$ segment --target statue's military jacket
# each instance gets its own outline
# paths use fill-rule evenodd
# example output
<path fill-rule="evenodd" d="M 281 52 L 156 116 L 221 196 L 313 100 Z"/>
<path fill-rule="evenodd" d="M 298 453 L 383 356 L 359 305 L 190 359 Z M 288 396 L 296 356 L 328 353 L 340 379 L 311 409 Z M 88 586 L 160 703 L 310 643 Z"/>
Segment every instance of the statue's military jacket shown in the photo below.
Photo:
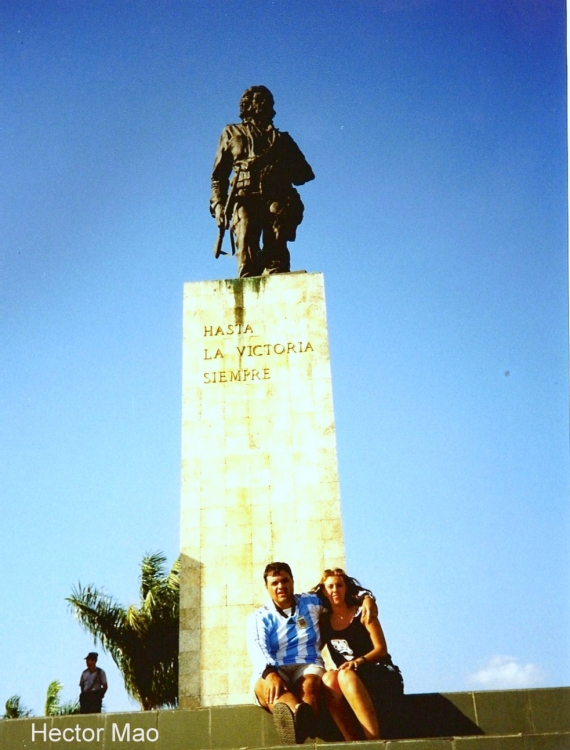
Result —
<path fill-rule="evenodd" d="M 270 201 L 285 197 L 291 192 L 293 185 L 301 185 L 315 178 L 314 173 L 297 144 L 288 133 L 280 131 L 271 125 L 266 129 L 262 129 L 249 120 L 239 124 L 230 124 L 225 127 L 221 135 L 214 163 L 212 178 L 212 189 L 210 207 L 213 215 L 217 204 L 225 205 L 227 198 L 231 173 L 237 181 L 236 196 L 257 195 Z"/>

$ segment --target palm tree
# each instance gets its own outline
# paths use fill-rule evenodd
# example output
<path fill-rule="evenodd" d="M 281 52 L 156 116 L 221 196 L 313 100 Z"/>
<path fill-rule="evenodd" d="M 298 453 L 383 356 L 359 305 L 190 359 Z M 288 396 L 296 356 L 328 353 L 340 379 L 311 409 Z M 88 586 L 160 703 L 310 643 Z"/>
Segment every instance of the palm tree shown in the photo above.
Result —
<path fill-rule="evenodd" d="M 69 701 L 62 704 L 60 701 L 60 693 L 63 687 L 59 681 L 55 680 L 50 683 L 47 690 L 44 712 L 45 716 L 57 716 L 73 714 L 77 714 L 81 711 L 78 701 Z"/>
<path fill-rule="evenodd" d="M 31 710 L 28 709 L 22 704 L 20 695 L 15 694 L 8 698 L 5 704 L 5 712 L 2 718 L 6 719 L 25 718 L 33 715 Z"/>
<path fill-rule="evenodd" d="M 141 562 L 140 591 L 140 605 L 125 608 L 111 597 L 91 585 L 75 587 L 67 600 L 80 623 L 112 657 L 123 676 L 125 687 L 129 695 L 139 702 L 145 711 L 167 706 L 174 707 L 177 703 L 178 682 L 179 592 L 179 558 L 174 564 L 169 574 L 165 572 L 166 557 L 162 553 L 146 554 Z"/>

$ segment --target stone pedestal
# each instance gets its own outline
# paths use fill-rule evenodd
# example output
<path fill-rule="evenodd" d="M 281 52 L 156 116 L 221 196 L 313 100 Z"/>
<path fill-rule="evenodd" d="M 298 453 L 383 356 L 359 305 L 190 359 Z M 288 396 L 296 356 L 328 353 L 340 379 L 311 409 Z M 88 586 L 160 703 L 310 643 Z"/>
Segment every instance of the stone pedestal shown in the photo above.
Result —
<path fill-rule="evenodd" d="M 288 561 L 293 570 L 297 593 L 316 585 L 324 568 L 344 565 L 344 547 L 341 521 L 334 419 L 323 281 L 322 274 L 293 273 L 268 277 L 188 283 L 184 290 L 181 554 L 180 708 L 246 703 L 250 701 L 249 684 L 251 669 L 245 641 L 246 616 L 266 600 L 262 574 L 268 561 Z"/>

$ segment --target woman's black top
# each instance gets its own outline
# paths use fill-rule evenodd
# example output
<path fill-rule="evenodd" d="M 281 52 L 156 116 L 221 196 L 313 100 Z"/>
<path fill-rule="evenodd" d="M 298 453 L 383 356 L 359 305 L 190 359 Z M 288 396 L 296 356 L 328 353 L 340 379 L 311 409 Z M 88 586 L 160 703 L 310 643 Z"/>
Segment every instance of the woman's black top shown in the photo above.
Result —
<path fill-rule="evenodd" d="M 341 630 L 333 630 L 330 621 L 330 616 L 328 612 L 321 625 L 321 633 L 323 644 L 328 646 L 330 655 L 336 666 L 340 667 L 343 663 L 364 655 L 373 649 L 373 644 L 368 631 L 361 621 L 362 610 L 359 608 L 348 627 Z"/>
<path fill-rule="evenodd" d="M 348 661 L 358 658 L 373 650 L 374 646 L 368 630 L 361 620 L 362 612 L 360 607 L 348 627 L 341 630 L 333 630 L 330 621 L 330 613 L 326 613 L 321 623 L 322 646 L 327 645 L 331 657 L 337 668 Z M 390 655 L 386 654 L 373 663 L 367 662 L 358 666 L 357 673 L 375 702 L 378 711 L 377 700 L 381 700 L 386 707 L 403 695 L 404 686 L 400 670 L 392 661 Z"/>

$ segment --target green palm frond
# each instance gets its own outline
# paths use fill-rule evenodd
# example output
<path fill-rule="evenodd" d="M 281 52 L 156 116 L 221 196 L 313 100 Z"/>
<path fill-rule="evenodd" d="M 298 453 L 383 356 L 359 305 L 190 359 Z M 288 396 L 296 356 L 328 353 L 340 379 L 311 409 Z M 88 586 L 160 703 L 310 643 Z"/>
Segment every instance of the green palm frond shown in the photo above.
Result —
<path fill-rule="evenodd" d="M 16 694 L 8 698 L 5 704 L 5 712 L 2 718 L 6 719 L 25 718 L 33 715 L 32 711 L 28 709 L 22 704 L 22 698 Z"/>
<path fill-rule="evenodd" d="M 57 711 L 60 705 L 59 696 L 63 686 L 56 680 L 50 683 L 47 690 L 46 699 L 44 710 L 44 716 L 52 716 L 57 715 Z"/>
<path fill-rule="evenodd" d="M 61 716 L 64 715 L 72 715 L 80 713 L 80 705 L 78 701 L 71 700 L 60 704 L 59 709 L 57 715 Z"/>
<path fill-rule="evenodd" d="M 78 701 L 69 701 L 61 703 L 60 698 L 60 694 L 63 688 L 62 684 L 56 680 L 50 683 L 47 690 L 44 712 L 45 716 L 59 716 L 79 713 L 80 707 Z"/>

